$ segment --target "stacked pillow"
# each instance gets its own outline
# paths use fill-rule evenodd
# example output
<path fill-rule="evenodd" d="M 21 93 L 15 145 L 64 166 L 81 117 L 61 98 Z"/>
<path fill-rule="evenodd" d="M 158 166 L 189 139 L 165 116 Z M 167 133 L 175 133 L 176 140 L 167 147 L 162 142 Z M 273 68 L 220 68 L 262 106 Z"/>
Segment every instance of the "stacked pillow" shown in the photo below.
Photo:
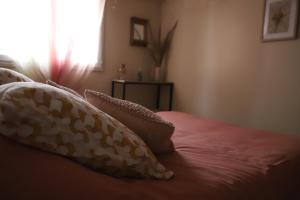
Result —
<path fill-rule="evenodd" d="M 79 94 L 73 90 L 50 81 L 46 81 L 48 85 L 34 82 L 29 78 L 17 72 L 8 69 L 0 68 L 0 134 L 26 145 L 38 148 L 45 151 L 54 153 L 68 157 L 94 169 L 113 176 L 122 177 L 122 176 L 144 178 L 169 179 L 173 176 L 173 172 L 168 170 L 162 165 L 158 161 L 145 143 L 146 142 L 154 152 L 166 152 L 174 150 L 170 137 L 174 129 L 172 124 L 165 122 L 159 117 L 145 108 L 129 102 L 125 104 L 125 108 L 131 105 L 129 110 L 124 109 L 120 116 L 131 114 L 135 117 L 141 118 L 140 125 L 144 127 L 147 131 L 142 131 L 138 128 L 132 128 L 139 133 L 138 137 L 137 135 L 120 122 L 109 115 L 113 114 L 127 125 L 132 125 L 123 117 L 119 117 L 109 109 L 102 106 L 100 96 L 107 98 L 104 94 L 87 91 L 86 96 L 88 100 L 96 105 L 101 109 L 110 113 L 108 114 L 101 111 L 89 103 Z M 153 132 L 151 127 L 146 127 L 150 124 L 144 123 L 148 120 L 156 128 Z M 115 105 L 118 110 L 120 105 L 118 103 Z M 97 101 L 92 99 L 97 96 Z M 116 99 L 111 102 L 117 102 Z"/>
<path fill-rule="evenodd" d="M 1 54 L 0 55 L 0 67 L 2 68 L 15 69 L 17 67 L 17 63 L 11 58 L 5 55 Z"/>
<path fill-rule="evenodd" d="M 14 82 L 16 83 L 5 84 L 0 86 L 0 133 L 5 136 L 24 144 L 50 152 L 65 156 L 80 162 L 94 169 L 113 176 L 123 176 L 144 178 L 169 179 L 173 176 L 173 172 L 168 170 L 160 164 L 151 151 L 141 139 L 134 133 L 121 123 L 82 99 L 68 92 L 45 84 L 30 82 Z"/>
<path fill-rule="evenodd" d="M 9 83 L 14 82 L 32 82 L 34 81 L 24 75 L 15 71 L 9 69 L 3 68 L 0 67 L 0 85 Z"/>
<path fill-rule="evenodd" d="M 113 98 L 103 93 L 97 92 L 90 90 L 85 90 L 85 97 L 87 101 L 94 105 L 99 109 L 107 113 L 121 122 L 141 137 L 153 152 L 158 153 L 165 153 L 174 151 L 174 147 L 172 141 L 170 139 L 174 131 L 174 127 L 171 123 L 164 120 L 162 118 L 146 108 L 140 105 L 124 100 Z"/>

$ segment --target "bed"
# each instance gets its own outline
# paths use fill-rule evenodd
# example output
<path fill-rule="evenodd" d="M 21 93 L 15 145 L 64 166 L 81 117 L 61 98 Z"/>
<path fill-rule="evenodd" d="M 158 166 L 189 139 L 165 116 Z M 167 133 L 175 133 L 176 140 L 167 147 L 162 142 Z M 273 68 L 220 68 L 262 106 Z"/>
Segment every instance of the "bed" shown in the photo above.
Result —
<path fill-rule="evenodd" d="M 38 199 L 103 199 L 107 200 L 124 199 L 163 200 L 167 199 L 212 200 L 239 199 L 300 199 L 300 139 L 295 136 L 288 136 L 261 131 L 241 128 L 224 123 L 178 112 L 160 112 L 159 115 L 175 124 L 175 132 L 172 138 L 176 151 L 170 154 L 159 155 L 158 159 L 168 168 L 175 172 L 175 177 L 169 181 L 121 179 L 113 178 L 93 171 L 62 157 L 40 151 L 21 145 L 0 137 L 0 154 L 1 158 L 0 165 L 0 199 L 10 200 L 29 199 L 33 200 Z"/>

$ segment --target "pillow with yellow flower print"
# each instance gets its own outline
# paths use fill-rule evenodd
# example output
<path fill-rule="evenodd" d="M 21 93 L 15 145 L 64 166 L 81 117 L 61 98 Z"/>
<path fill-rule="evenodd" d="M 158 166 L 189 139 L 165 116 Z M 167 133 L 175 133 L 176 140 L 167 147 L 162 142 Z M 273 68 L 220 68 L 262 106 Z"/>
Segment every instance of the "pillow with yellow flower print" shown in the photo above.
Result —
<path fill-rule="evenodd" d="M 0 67 L 0 85 L 9 83 L 14 82 L 33 82 L 33 80 L 32 80 L 26 76 L 22 74 L 15 71 L 9 69 L 3 68 Z"/>
<path fill-rule="evenodd" d="M 121 177 L 150 178 L 167 180 L 173 176 L 173 172 L 168 170 L 162 165 L 158 161 L 142 140 L 130 130 L 121 123 L 98 109 L 82 99 L 66 91 L 45 84 L 26 82 L 16 82 L 0 86 L 0 133 L 5 136 L 23 144 L 68 157 L 96 170 L 112 176 Z"/>

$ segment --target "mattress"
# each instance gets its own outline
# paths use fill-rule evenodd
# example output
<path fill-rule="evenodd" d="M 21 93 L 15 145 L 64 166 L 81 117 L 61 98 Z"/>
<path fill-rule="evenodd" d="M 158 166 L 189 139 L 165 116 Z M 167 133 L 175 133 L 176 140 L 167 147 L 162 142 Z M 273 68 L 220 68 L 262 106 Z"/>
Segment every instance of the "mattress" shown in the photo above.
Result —
<path fill-rule="evenodd" d="M 174 153 L 157 156 L 159 160 L 168 168 L 175 172 L 175 177 L 169 181 L 134 179 L 119 179 L 107 176 L 89 169 L 65 158 L 21 145 L 0 137 L 0 199 L 10 200 L 29 199 L 33 200 L 38 199 L 103 199 L 107 200 L 124 199 L 163 200 L 168 199 L 177 200 L 181 199 L 196 200 L 251 199 L 300 199 L 299 187 L 300 183 L 300 141 L 299 137 L 290 136 L 250 129 L 241 128 L 224 123 L 178 112 L 162 112 L 158 114 L 175 125 L 175 132 L 172 138 L 176 149 Z"/>

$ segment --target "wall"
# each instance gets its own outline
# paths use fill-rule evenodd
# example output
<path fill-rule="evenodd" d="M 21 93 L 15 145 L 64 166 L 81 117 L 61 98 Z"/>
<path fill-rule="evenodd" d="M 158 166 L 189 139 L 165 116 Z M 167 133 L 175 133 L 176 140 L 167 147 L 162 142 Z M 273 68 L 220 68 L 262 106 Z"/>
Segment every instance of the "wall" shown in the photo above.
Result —
<path fill-rule="evenodd" d="M 245 127 L 251 127 L 279 132 L 300 134 L 300 92 L 299 88 L 300 82 L 300 40 L 261 43 L 261 38 L 264 1 L 260 0 L 165 0 L 162 6 L 162 24 L 165 31 L 179 18 L 179 25 L 176 31 L 168 61 L 168 80 L 175 82 L 175 92 L 174 97 L 175 109 L 204 116 L 210 118 L 226 121 Z"/>
<path fill-rule="evenodd" d="M 119 67 L 123 63 L 127 65 L 127 79 L 136 79 L 138 68 L 142 67 L 147 80 L 153 65 L 146 48 L 135 47 L 129 46 L 130 24 L 130 17 L 135 16 L 148 19 L 154 31 L 157 32 L 160 26 L 161 10 L 161 0 L 107 0 L 106 9 L 104 20 L 104 64 L 104 71 L 100 72 L 93 72 L 85 82 L 82 88 L 88 88 L 110 94 L 111 86 L 111 80 L 117 78 L 117 71 Z M 128 91 L 128 99 L 145 104 L 151 104 L 153 97 L 154 99 L 153 93 L 143 90 L 138 87 L 131 87 Z M 134 95 L 136 90 L 140 91 L 140 95 Z"/>

